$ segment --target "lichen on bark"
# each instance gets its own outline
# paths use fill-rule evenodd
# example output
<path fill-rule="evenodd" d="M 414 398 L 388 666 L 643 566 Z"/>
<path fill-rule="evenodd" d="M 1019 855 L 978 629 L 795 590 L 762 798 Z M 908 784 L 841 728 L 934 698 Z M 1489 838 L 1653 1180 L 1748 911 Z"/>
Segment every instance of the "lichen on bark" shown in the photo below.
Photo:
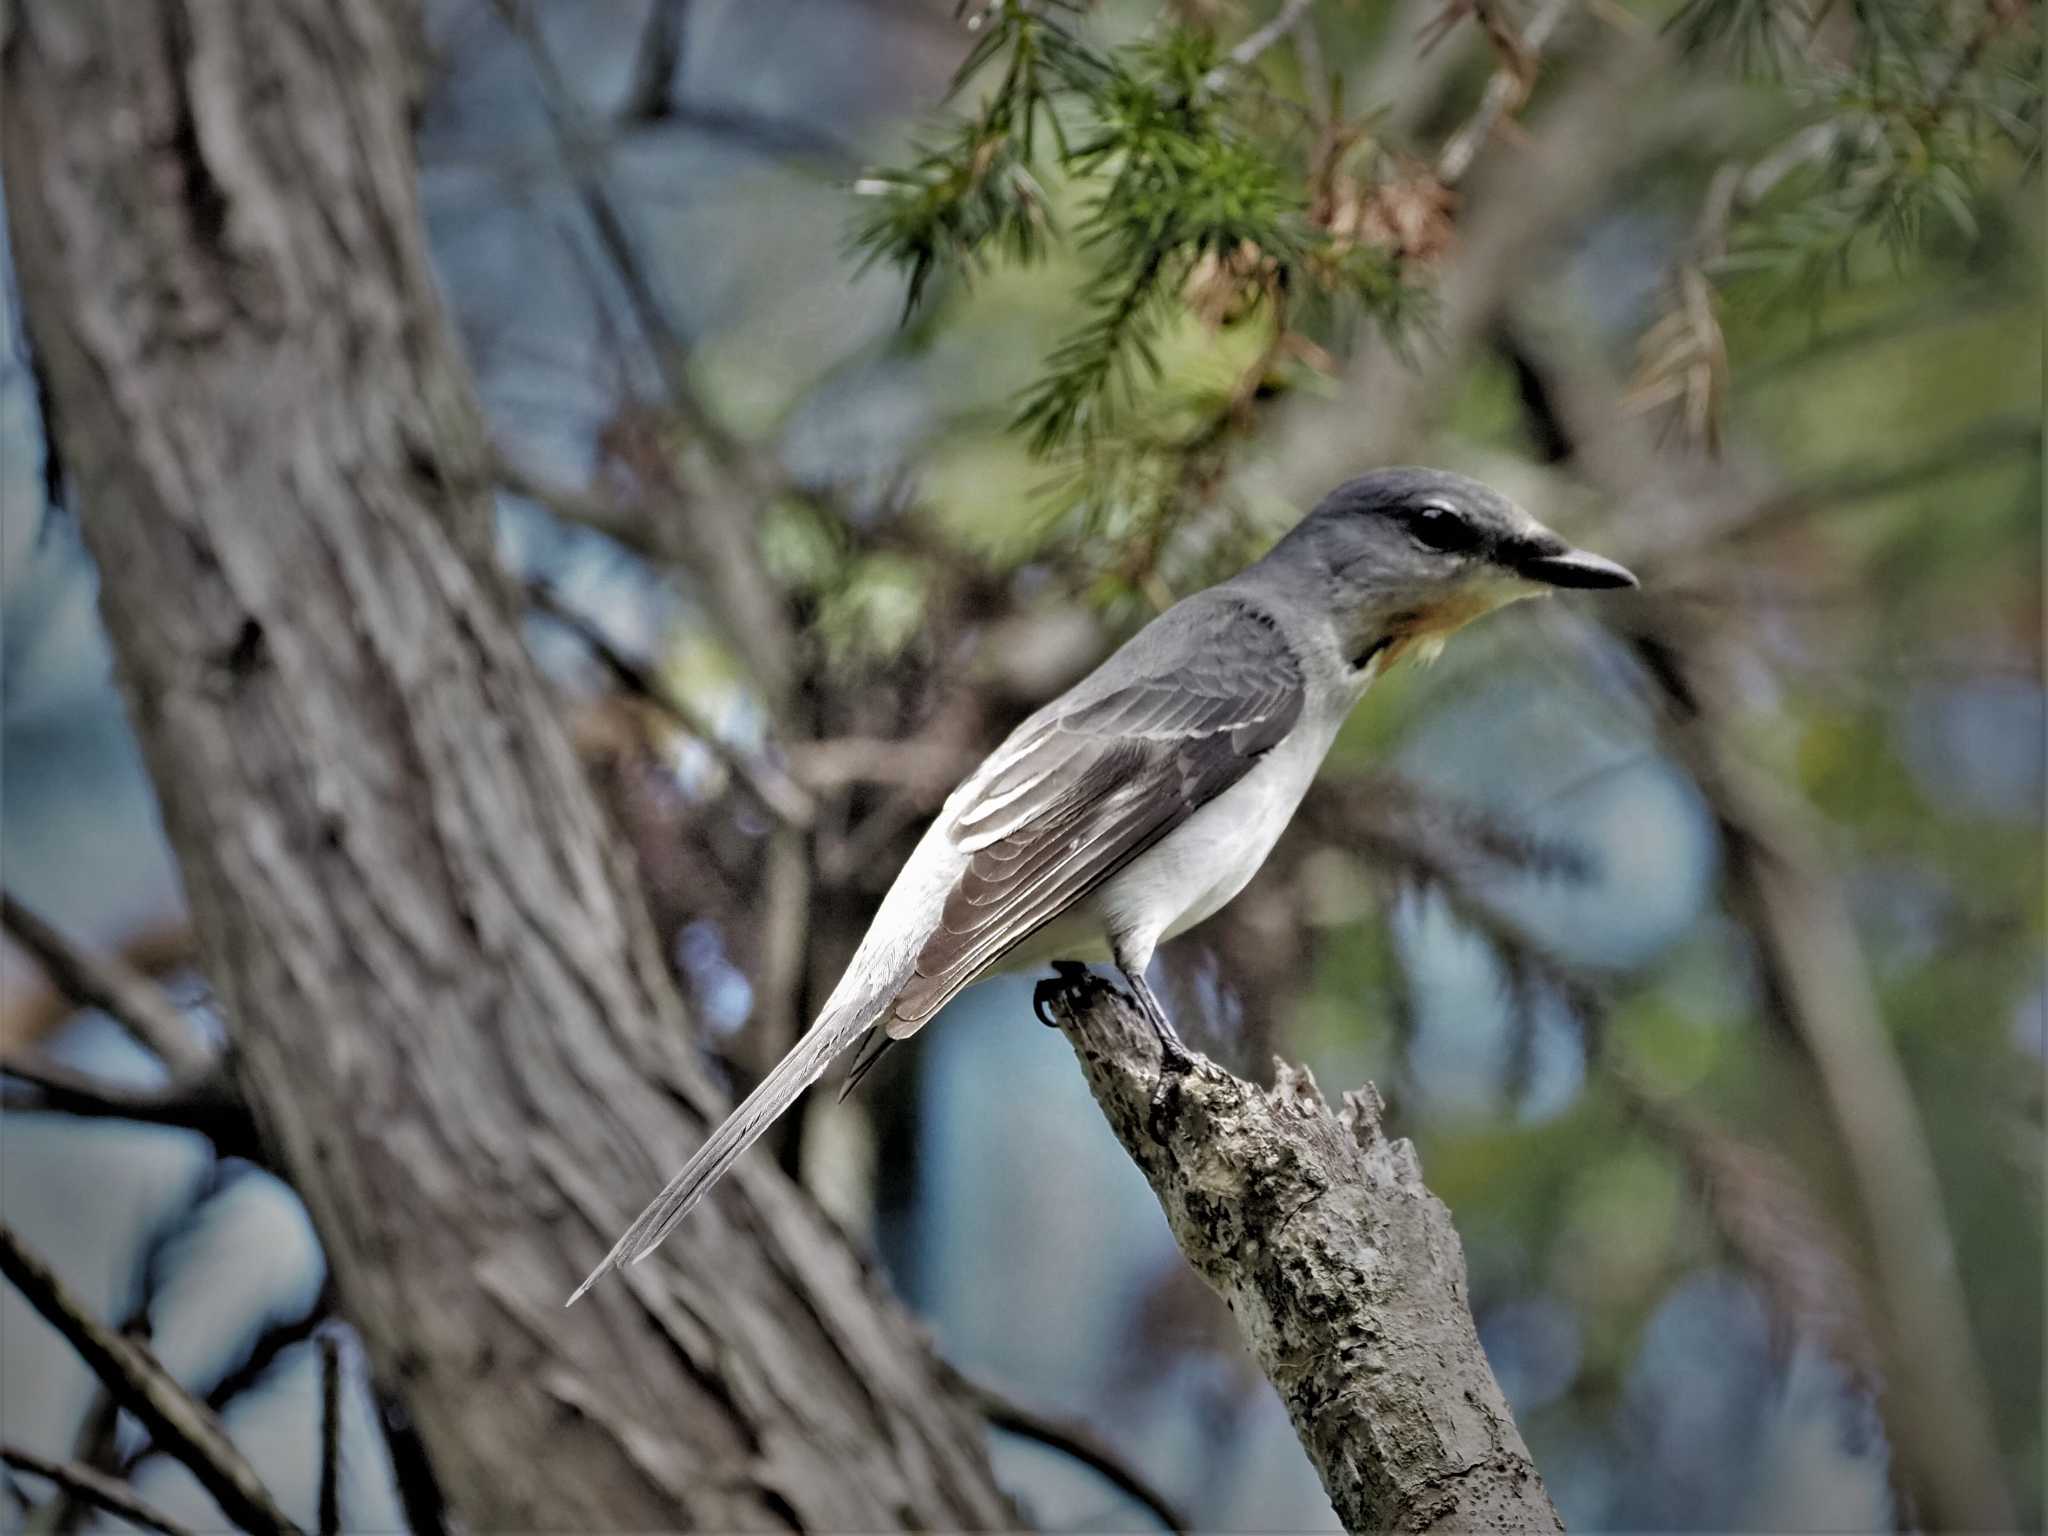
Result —
<path fill-rule="evenodd" d="M 1230 1307 L 1258 1364 L 1276 1388 L 1339 1516 L 1349 1531 L 1555 1531 L 1563 1528 L 1487 1362 L 1469 1306 L 1462 1250 L 1448 1210 L 1425 1186 L 1412 1144 L 1384 1134 L 1382 1100 L 1370 1086 L 1346 1096 L 1334 1112 L 1306 1070 L 1279 1062 L 1273 1087 L 1260 1088 L 1199 1057 L 1195 1072 L 1162 1080 L 1153 1035 L 1136 1008 L 1104 984 L 1054 1004 L 1094 1093 L 1117 1136 L 1150 1183 L 1184 1255 Z"/>

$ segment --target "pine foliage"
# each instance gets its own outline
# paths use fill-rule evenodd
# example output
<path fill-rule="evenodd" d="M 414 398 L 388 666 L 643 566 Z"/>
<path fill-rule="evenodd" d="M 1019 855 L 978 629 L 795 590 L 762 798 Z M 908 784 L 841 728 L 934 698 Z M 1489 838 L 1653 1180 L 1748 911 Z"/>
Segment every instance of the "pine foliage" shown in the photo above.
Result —
<path fill-rule="evenodd" d="M 1922 0 L 1691 0 L 1678 19 L 1679 35 L 1696 52 L 1731 56 L 1740 67 L 1779 79 L 1806 126 L 1807 153 L 1790 152 L 1788 174 L 1771 179 L 1719 264 L 1722 273 L 1763 280 L 1772 296 L 1812 301 L 1831 283 L 1849 278 L 1859 249 L 1874 242 L 1901 262 L 1939 238 L 1966 245 L 1978 238 L 1982 178 L 1988 169 L 2037 166 L 2041 150 L 2041 40 L 2036 9 L 2024 0 L 1982 0 L 1975 4 L 1929 4 Z"/>
<path fill-rule="evenodd" d="M 1774 88 L 1778 137 L 1752 163 L 1727 165 L 1715 179 L 1694 243 L 1678 260 L 1666 313 L 1643 336 L 1635 405 L 1669 412 L 1667 423 L 1695 448 L 1716 452 L 1729 362 L 1721 298 L 1738 297 L 1758 313 L 1795 305 L 1817 319 L 1831 293 L 1868 274 L 1873 258 L 1900 269 L 1931 255 L 1967 263 L 2013 180 L 2038 174 L 2041 150 L 2042 54 L 2037 8 L 2025 0 L 1964 0 L 1954 5 L 1912 0 L 1688 0 L 1671 24 L 1680 44 L 1700 67 L 1728 66 Z"/>
<path fill-rule="evenodd" d="M 906 275 L 906 314 L 923 302 L 937 273 L 969 279 L 998 258 L 1033 261 L 1057 238 L 1068 238 L 1092 264 L 1081 323 L 1054 346 L 1018 404 L 1014 425 L 1041 456 L 1068 449 L 1084 456 L 1130 424 L 1131 406 L 1159 373 L 1158 338 L 1188 304 L 1191 279 L 1201 278 L 1203 304 L 1238 317 L 1257 310 L 1281 330 L 1292 295 L 1345 300 L 1391 326 L 1411 318 L 1416 294 L 1400 279 L 1396 259 L 1339 237 L 1313 219 L 1307 152 L 1287 156 L 1287 139 L 1259 123 L 1270 104 L 1206 31 L 1166 22 L 1138 41 L 1105 49 L 1083 36 L 1084 6 L 1069 0 L 998 0 L 967 18 L 982 35 L 958 72 L 956 97 L 984 78 L 995 80 L 972 113 L 948 125 L 908 166 L 874 173 L 857 184 L 870 201 L 853 239 L 867 261 L 887 261 Z M 1055 178 L 1078 191 L 1081 213 L 1071 233 L 1056 229 L 1047 188 Z"/>

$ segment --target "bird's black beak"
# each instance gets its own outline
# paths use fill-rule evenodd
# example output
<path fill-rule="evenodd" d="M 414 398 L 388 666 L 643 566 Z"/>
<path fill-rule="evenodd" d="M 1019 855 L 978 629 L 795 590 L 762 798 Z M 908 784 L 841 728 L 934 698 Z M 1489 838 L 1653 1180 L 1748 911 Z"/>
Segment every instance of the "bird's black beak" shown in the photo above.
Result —
<path fill-rule="evenodd" d="M 1634 574 L 1618 563 L 1588 551 L 1566 548 L 1560 552 L 1535 554 L 1519 563 L 1518 570 L 1525 578 L 1559 588 L 1580 589 L 1605 589 L 1635 588 L 1641 585 Z"/>

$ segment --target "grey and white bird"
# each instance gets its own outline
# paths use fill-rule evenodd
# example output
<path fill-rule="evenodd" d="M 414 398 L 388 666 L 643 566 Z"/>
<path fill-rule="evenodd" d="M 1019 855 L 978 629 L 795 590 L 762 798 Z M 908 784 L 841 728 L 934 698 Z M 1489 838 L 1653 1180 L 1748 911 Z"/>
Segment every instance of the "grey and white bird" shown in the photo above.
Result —
<path fill-rule="evenodd" d="M 912 1036 L 961 990 L 986 975 L 1059 961 L 1113 962 L 1159 1036 L 1165 1071 L 1186 1070 L 1191 1059 L 1145 977 L 1156 946 L 1212 915 L 1245 887 L 1283 833 L 1347 716 L 1375 680 L 1403 656 L 1432 655 L 1458 627 L 1504 604 L 1558 588 L 1632 588 L 1637 580 L 1619 564 L 1573 547 L 1488 486 L 1449 472 L 1407 467 L 1373 472 L 1339 486 L 1252 567 L 1165 610 L 1086 677 L 1023 722 L 950 796 L 887 892 L 868 931 L 815 1023 L 656 1197 L 570 1299 L 572 1303 L 609 1270 L 648 1255 L 760 1135 L 850 1046 L 877 1029 L 890 1041 Z"/>

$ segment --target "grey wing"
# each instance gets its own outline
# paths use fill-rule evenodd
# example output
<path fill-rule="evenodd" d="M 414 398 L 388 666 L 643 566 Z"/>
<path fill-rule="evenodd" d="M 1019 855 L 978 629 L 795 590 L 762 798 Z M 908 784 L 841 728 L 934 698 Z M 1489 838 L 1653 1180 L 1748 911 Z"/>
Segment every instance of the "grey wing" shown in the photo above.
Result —
<path fill-rule="evenodd" d="M 896 1039 L 914 1032 L 963 987 L 1238 780 L 1292 729 L 1303 708 L 1304 686 L 1297 658 L 1269 614 L 1233 595 L 1207 592 L 1160 617 L 1150 644 L 1126 647 L 1053 712 L 1036 717 L 997 753 L 948 808 L 949 834 L 970 857 L 890 1014 L 887 1033 Z"/>

